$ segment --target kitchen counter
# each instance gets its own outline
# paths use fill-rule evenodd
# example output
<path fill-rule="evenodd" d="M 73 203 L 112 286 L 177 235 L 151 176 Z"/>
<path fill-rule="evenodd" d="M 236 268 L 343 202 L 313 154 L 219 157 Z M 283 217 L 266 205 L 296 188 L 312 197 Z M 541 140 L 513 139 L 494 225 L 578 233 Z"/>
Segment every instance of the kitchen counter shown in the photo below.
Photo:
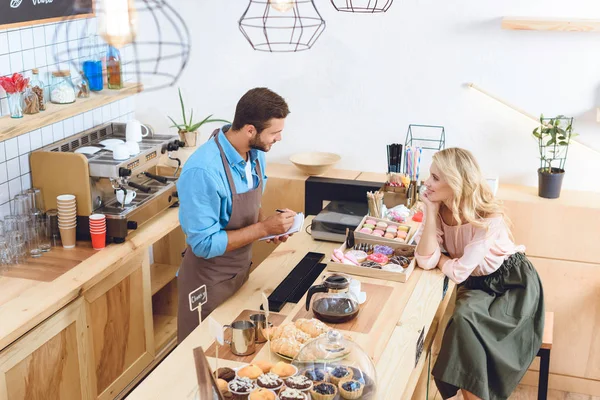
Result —
<path fill-rule="evenodd" d="M 367 353 L 374 360 L 377 370 L 380 391 L 377 399 L 398 399 L 398 390 L 390 393 L 389 388 L 406 389 L 405 397 L 410 397 L 421 371 L 415 367 L 416 343 L 423 328 L 426 337 L 442 298 L 444 275 L 438 270 L 426 271 L 416 268 L 406 283 L 393 282 L 363 277 L 354 277 L 363 282 L 392 288 L 391 294 L 380 310 L 376 321 L 368 333 L 347 332 Z M 222 324 L 231 323 L 244 309 L 259 310 L 261 302 L 261 292 L 271 293 L 284 278 L 309 251 L 323 253 L 328 257 L 332 250 L 341 244 L 314 240 L 304 231 L 295 235 L 269 255 L 251 274 L 249 280 L 237 292 L 210 315 Z M 197 387 L 193 355 L 193 349 L 201 345 L 206 351 L 214 342 L 209 333 L 208 324 L 206 320 L 167 356 L 161 363 L 127 398 L 131 400 L 166 399 L 194 399 Z M 286 322 L 291 320 L 306 302 L 304 297 L 298 304 L 288 303 L 279 313 L 286 316 Z M 255 359 L 268 360 L 267 349 L 265 345 L 259 352 L 254 355 Z M 238 366 L 242 364 L 232 361 L 220 360 L 219 366 Z M 214 367 L 214 358 L 209 357 L 210 365 Z M 310 223 L 312 217 L 308 217 L 306 223 Z M 274 354 L 273 361 L 280 359 Z M 454 285 L 450 282 L 449 292 Z"/>

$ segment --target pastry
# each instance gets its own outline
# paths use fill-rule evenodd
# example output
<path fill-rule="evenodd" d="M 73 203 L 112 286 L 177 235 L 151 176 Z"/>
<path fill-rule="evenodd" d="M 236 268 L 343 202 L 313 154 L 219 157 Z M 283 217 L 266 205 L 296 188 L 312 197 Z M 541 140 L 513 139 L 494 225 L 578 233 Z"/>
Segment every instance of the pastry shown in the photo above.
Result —
<path fill-rule="evenodd" d="M 306 391 L 310 389 L 313 385 L 312 380 L 308 378 L 304 375 L 297 375 L 290 377 L 286 378 L 284 382 L 286 387 L 302 391 Z"/>
<path fill-rule="evenodd" d="M 340 382 L 352 379 L 353 375 L 353 371 L 349 368 L 344 366 L 338 366 L 333 369 L 330 373 L 330 377 L 331 381 L 334 385 L 336 385 Z"/>
<path fill-rule="evenodd" d="M 297 328 L 297 326 L 293 323 L 286 323 L 288 324 L 281 325 L 274 329 L 270 338 L 272 340 L 282 338 L 294 339 L 300 343 L 304 343 L 312 338 L 310 335 Z"/>
<path fill-rule="evenodd" d="M 392 225 L 391 225 L 386 228 L 386 232 L 395 233 L 397 232 L 398 228 L 396 226 Z"/>
<path fill-rule="evenodd" d="M 407 233 L 403 231 L 399 231 L 398 230 L 396 238 L 397 237 L 399 239 L 405 240 L 407 236 Z"/>
<path fill-rule="evenodd" d="M 341 397 L 345 399 L 350 400 L 359 399 L 362 395 L 364 389 L 364 385 L 359 382 L 355 380 L 348 380 L 339 383 L 338 386 Z"/>
<path fill-rule="evenodd" d="M 297 368 L 291 365 L 284 362 L 280 361 L 271 369 L 271 372 L 278 375 L 278 376 L 282 378 L 286 378 L 295 375 L 297 372 Z"/>
<path fill-rule="evenodd" d="M 372 228 L 364 227 L 358 231 L 361 233 L 370 234 L 374 231 L 373 230 Z"/>
<path fill-rule="evenodd" d="M 358 243 L 360 244 L 355 244 L 353 248 L 355 250 L 359 250 L 363 251 L 367 253 L 371 253 L 373 250 L 373 245 L 365 243 Z"/>
<path fill-rule="evenodd" d="M 357 262 L 361 263 L 362 262 L 366 260 L 368 255 L 365 251 L 359 250 L 350 250 L 344 254 L 348 255 L 349 254 L 353 256 Z"/>
<path fill-rule="evenodd" d="M 283 380 L 276 374 L 270 372 L 257 377 L 256 384 L 260 387 L 273 390 L 279 389 L 283 384 Z"/>
<path fill-rule="evenodd" d="M 312 400 L 332 400 L 336 397 L 338 390 L 336 386 L 330 383 L 324 382 L 316 382 L 310 392 Z"/>
<path fill-rule="evenodd" d="M 360 264 L 362 265 L 360 266 L 368 268 L 381 269 L 382 267 L 382 265 L 376 262 L 372 261 L 366 261 Z"/>
<path fill-rule="evenodd" d="M 399 247 L 401 248 L 397 248 L 394 252 L 395 255 L 399 256 L 410 257 L 414 257 L 414 247 L 405 248 Z"/>
<path fill-rule="evenodd" d="M 253 391 L 256 387 L 254 383 L 248 378 L 243 378 L 245 377 L 239 378 L 239 377 L 228 383 L 228 387 L 231 392 L 235 394 L 246 395 Z"/>
<path fill-rule="evenodd" d="M 385 230 L 388 226 L 388 224 L 382 221 L 378 222 L 377 221 L 376 227 L 379 229 Z"/>
<path fill-rule="evenodd" d="M 312 338 L 315 338 L 319 336 L 324 333 L 329 332 L 331 328 L 319 320 L 314 318 L 308 319 L 301 318 L 295 321 L 295 326 L 299 329 L 307 334 Z"/>
<path fill-rule="evenodd" d="M 217 384 L 219 392 L 224 395 L 229 392 L 228 383 L 228 382 L 222 379 L 217 379 Z"/>
<path fill-rule="evenodd" d="M 265 360 L 262 360 L 258 361 L 254 361 L 254 363 L 253 364 L 259 367 L 265 374 L 269 372 L 273 366 L 273 364 Z"/>
<path fill-rule="evenodd" d="M 408 266 L 409 262 L 410 264 L 410 259 L 406 258 L 408 257 L 393 255 L 389 260 L 389 264 L 395 264 L 404 267 Z"/>
<path fill-rule="evenodd" d="M 386 232 L 383 237 L 386 238 L 390 239 L 394 239 L 396 237 L 394 233 L 392 233 Z"/>
<path fill-rule="evenodd" d="M 377 263 L 383 265 L 387 263 L 388 262 L 388 258 L 386 255 L 379 253 L 373 253 L 367 257 L 368 259 L 369 260 Z"/>
<path fill-rule="evenodd" d="M 303 344 L 293 338 L 279 338 L 277 339 L 271 340 L 271 350 L 274 352 L 288 357 L 295 358 L 298 354 Z M 270 371 L 274 371 L 272 367 Z"/>
<path fill-rule="evenodd" d="M 394 251 L 391 247 L 383 245 L 375 245 L 374 248 L 374 253 L 379 253 L 388 256 L 392 255 L 394 252 Z"/>
<path fill-rule="evenodd" d="M 253 364 L 249 364 L 249 365 L 243 367 L 239 370 L 237 372 L 237 376 L 242 378 L 244 377 L 253 380 L 257 379 L 259 376 L 263 374 L 263 370 L 257 366 Z"/>
<path fill-rule="evenodd" d="M 410 227 L 405 225 L 401 225 L 400 226 L 399 225 L 397 229 L 400 233 L 400 231 L 408 232 L 410 229 Z"/>
<path fill-rule="evenodd" d="M 234 370 L 230 368 L 224 367 L 220 368 L 219 368 L 216 374 L 216 378 L 222 379 L 228 382 L 232 381 L 235 377 L 236 375 Z"/>
<path fill-rule="evenodd" d="M 376 225 L 377 223 L 377 221 L 373 219 L 367 219 L 365 222 L 365 224 L 369 224 Z"/>
<path fill-rule="evenodd" d="M 267 389 L 261 388 L 259 388 L 250 394 L 249 399 L 250 400 L 276 400 L 276 396 L 275 393 Z"/>
<path fill-rule="evenodd" d="M 361 227 L 363 228 L 367 228 L 371 229 L 371 230 L 375 228 L 375 225 L 373 224 L 365 224 Z"/>
<path fill-rule="evenodd" d="M 305 371 L 303 375 L 313 381 L 326 381 L 328 377 L 328 376 L 327 372 L 323 369 L 319 368 L 313 368 Z"/>
<path fill-rule="evenodd" d="M 375 229 L 372 233 L 372 235 L 382 237 L 384 235 L 384 231 L 380 229 Z"/>
<path fill-rule="evenodd" d="M 279 396 L 280 400 L 304 400 L 306 399 L 306 395 L 301 391 L 296 389 L 285 387 L 279 392 Z"/>

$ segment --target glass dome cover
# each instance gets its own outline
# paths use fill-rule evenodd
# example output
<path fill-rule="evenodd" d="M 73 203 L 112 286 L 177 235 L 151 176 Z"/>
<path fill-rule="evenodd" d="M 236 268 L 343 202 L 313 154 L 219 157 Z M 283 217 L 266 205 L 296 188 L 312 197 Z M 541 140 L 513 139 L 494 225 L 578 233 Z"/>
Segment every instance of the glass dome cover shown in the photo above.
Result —
<path fill-rule="evenodd" d="M 310 393 L 316 392 L 323 395 L 318 397 L 329 400 L 335 400 L 347 398 L 356 399 L 376 399 L 377 383 L 376 370 L 371 359 L 357 343 L 343 336 L 340 331 L 332 330 L 306 343 L 291 363 L 298 368 L 298 375 L 304 375 L 314 383 Z"/>

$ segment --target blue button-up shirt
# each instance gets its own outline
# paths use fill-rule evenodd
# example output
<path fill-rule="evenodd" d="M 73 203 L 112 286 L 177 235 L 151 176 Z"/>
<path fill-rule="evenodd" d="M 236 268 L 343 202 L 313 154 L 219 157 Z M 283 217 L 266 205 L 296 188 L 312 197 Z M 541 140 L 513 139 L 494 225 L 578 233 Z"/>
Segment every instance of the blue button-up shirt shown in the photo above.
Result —
<path fill-rule="evenodd" d="M 179 216 L 181 227 L 187 238 L 187 242 L 196 256 L 204 258 L 212 258 L 224 254 L 228 243 L 227 235 L 225 229 L 230 219 L 232 211 L 232 194 L 217 144 L 212 137 L 191 155 L 185 164 L 177 183 L 177 187 L 179 199 Z M 230 168 L 237 193 L 243 193 L 249 190 L 245 172 L 246 162 L 228 140 L 222 130 L 217 134 Z M 266 161 L 264 152 L 252 149 L 249 153 L 254 183 L 253 187 L 257 188 L 259 184 L 259 178 L 255 170 L 257 158 L 259 160 L 263 179 L 263 192 L 267 179 L 265 172 Z"/>

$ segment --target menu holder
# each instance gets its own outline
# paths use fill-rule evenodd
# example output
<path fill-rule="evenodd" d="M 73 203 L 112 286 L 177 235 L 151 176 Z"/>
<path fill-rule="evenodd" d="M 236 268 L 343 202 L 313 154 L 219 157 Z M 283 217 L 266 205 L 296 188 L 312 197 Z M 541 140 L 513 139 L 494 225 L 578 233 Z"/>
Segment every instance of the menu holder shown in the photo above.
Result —
<path fill-rule="evenodd" d="M 216 381 L 202 347 L 198 347 L 193 349 L 198 385 L 199 400 L 225 400 L 219 389 Z"/>

